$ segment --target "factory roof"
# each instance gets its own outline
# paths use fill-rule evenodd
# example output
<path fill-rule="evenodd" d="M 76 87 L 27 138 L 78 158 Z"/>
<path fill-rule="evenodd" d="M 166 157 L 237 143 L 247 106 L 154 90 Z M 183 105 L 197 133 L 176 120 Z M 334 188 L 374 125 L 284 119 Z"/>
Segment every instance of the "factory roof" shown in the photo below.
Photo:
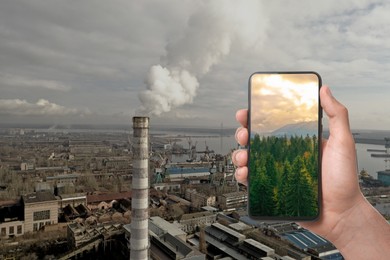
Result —
<path fill-rule="evenodd" d="M 383 171 L 378 171 L 377 173 L 381 174 L 382 175 L 390 175 L 390 170 L 385 170 Z"/>
<path fill-rule="evenodd" d="M 275 250 L 259 242 L 252 239 L 246 239 L 245 241 L 244 239 L 244 244 L 246 243 L 251 246 L 255 247 L 257 249 L 261 250 L 265 252 L 274 253 L 275 251 Z"/>
<path fill-rule="evenodd" d="M 328 241 L 321 237 L 305 229 L 300 229 L 302 230 L 298 230 L 291 232 L 287 232 L 279 235 L 285 239 L 286 239 L 297 247 L 303 250 L 307 250 L 314 251 L 321 256 L 321 259 L 337 259 L 335 260 L 343 259 L 341 255 L 337 249 Z"/>
<path fill-rule="evenodd" d="M 292 243 L 296 246 L 302 249 L 305 249 L 311 247 L 325 245 L 329 243 L 328 241 L 321 237 L 307 230 L 301 229 L 303 230 L 298 230 L 291 232 L 287 232 L 280 235 L 282 237 L 286 239 Z"/>
<path fill-rule="evenodd" d="M 219 210 L 217 208 L 210 206 L 205 206 L 201 208 L 203 209 L 202 210 L 208 211 L 211 212 L 216 212 Z"/>
<path fill-rule="evenodd" d="M 178 236 L 186 236 L 186 233 L 173 224 L 161 218 L 161 217 L 156 216 L 154 217 L 150 217 L 149 221 L 150 227 L 151 230 L 158 235 L 160 233 L 168 233 L 175 237 Z M 161 229 L 159 230 L 156 229 Z"/>
<path fill-rule="evenodd" d="M 242 222 L 239 222 L 235 223 L 229 224 L 229 227 L 236 231 L 241 232 L 252 228 L 252 227 Z"/>
<path fill-rule="evenodd" d="M 227 197 L 225 198 L 229 197 L 242 196 L 247 196 L 247 192 L 243 191 L 240 191 L 236 192 L 227 193 L 220 195 L 223 197 Z"/>
<path fill-rule="evenodd" d="M 20 202 L 17 200 L 2 200 L 4 201 L 0 201 L 0 207 L 12 206 L 17 204 Z"/>
<path fill-rule="evenodd" d="M 78 199 L 82 199 L 86 198 L 86 195 L 83 193 L 75 193 L 71 194 L 62 194 L 58 196 L 60 199 L 65 200 Z"/>
<path fill-rule="evenodd" d="M 110 201 L 117 200 L 125 198 L 131 198 L 132 193 L 130 192 L 132 191 L 127 191 L 129 192 L 115 193 L 97 194 L 91 195 L 87 195 L 87 203 L 98 203 L 104 201 Z"/>
<path fill-rule="evenodd" d="M 24 202 L 24 204 L 38 203 L 43 202 L 53 201 L 57 201 L 56 197 L 51 192 L 47 191 L 39 191 L 41 192 L 30 193 L 32 194 L 23 195 L 22 198 Z"/>
<path fill-rule="evenodd" d="M 183 214 L 180 220 L 183 221 L 197 218 L 211 216 L 216 214 L 211 212 L 205 211 L 203 212 L 198 212 L 187 214 Z"/>
<path fill-rule="evenodd" d="M 191 247 L 185 243 L 186 242 L 182 240 L 177 238 L 178 237 L 171 235 L 173 234 L 166 233 L 160 241 L 164 243 L 166 247 L 170 247 L 172 252 L 174 252 L 179 256 L 186 256 L 190 254 L 193 251 Z"/>
<path fill-rule="evenodd" d="M 206 241 L 225 253 L 235 259 L 239 259 L 244 260 L 249 259 L 232 248 L 228 246 L 222 242 L 220 242 L 221 240 L 215 238 L 207 234 L 206 235 Z"/>
<path fill-rule="evenodd" d="M 47 175 L 46 180 L 53 180 L 68 179 L 72 179 L 80 177 L 80 174 L 76 173 L 72 173 L 74 174 L 62 174 L 54 176 L 48 176 Z"/>
<path fill-rule="evenodd" d="M 110 201 L 128 198 L 131 198 L 132 196 L 132 192 L 130 191 L 126 191 L 128 192 L 113 193 L 95 194 L 87 195 L 87 202 L 88 204 L 93 203 L 98 203 L 104 201 Z M 150 190 L 149 188 L 149 196 L 159 196 L 159 191 L 154 190 L 156 189 L 151 188 Z"/>
<path fill-rule="evenodd" d="M 282 255 L 281 260 L 294 260 L 296 259 L 289 256 L 283 256 Z"/>

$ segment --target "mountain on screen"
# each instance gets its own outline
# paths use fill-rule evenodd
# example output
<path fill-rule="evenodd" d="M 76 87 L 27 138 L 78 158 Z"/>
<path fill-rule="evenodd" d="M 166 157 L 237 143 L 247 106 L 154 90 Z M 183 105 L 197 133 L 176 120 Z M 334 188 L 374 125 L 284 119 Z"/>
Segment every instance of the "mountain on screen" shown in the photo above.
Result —
<path fill-rule="evenodd" d="M 273 131 L 271 135 L 276 136 L 304 136 L 308 135 L 310 136 L 314 135 L 318 135 L 318 121 L 310 121 L 308 122 L 301 122 L 293 124 L 289 124 L 282 127 L 274 131 Z"/>

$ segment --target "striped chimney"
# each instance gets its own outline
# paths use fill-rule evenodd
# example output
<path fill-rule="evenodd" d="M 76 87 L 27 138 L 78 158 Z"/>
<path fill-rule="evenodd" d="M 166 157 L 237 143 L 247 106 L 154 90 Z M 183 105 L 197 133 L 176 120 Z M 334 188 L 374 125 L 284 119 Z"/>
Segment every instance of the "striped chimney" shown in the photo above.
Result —
<path fill-rule="evenodd" d="M 133 161 L 132 193 L 132 204 L 131 223 L 130 227 L 131 231 L 130 246 L 130 260 L 142 260 L 150 258 L 148 252 L 149 246 L 148 224 L 149 214 L 148 208 L 149 204 L 149 117 L 133 117 L 133 139 L 132 143 Z"/>

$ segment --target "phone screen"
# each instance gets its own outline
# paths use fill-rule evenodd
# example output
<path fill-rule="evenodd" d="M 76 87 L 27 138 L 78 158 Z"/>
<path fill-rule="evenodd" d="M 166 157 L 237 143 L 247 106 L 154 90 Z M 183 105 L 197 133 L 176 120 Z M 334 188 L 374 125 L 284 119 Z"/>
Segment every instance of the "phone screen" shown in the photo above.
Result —
<path fill-rule="evenodd" d="M 316 72 L 259 72 L 251 75 L 249 82 L 249 103 L 248 126 L 250 135 L 248 169 L 249 167 L 249 204 L 248 209 L 250 217 L 261 219 L 286 220 L 313 220 L 318 217 L 320 210 L 321 184 L 320 180 L 321 124 L 322 112 L 319 101 L 319 91 L 321 84 L 321 77 Z"/>

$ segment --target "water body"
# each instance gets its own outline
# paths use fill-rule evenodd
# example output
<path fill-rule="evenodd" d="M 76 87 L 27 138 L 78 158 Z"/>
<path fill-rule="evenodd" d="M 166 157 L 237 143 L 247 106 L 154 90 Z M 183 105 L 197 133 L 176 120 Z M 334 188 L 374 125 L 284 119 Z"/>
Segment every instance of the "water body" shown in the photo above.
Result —
<path fill-rule="evenodd" d="M 196 145 L 198 151 L 202 151 L 206 150 L 206 145 L 216 153 L 225 155 L 238 148 L 238 146 L 234 138 L 235 129 L 231 128 L 198 128 L 170 126 L 155 126 L 151 125 L 150 133 L 154 135 L 164 137 L 164 136 L 179 137 L 177 143 L 188 149 L 189 147 L 187 136 L 191 136 L 192 145 Z M 390 131 L 368 130 L 358 130 L 354 131 L 359 134 L 355 137 L 365 143 L 356 143 L 356 149 L 358 161 L 358 168 L 359 172 L 364 169 L 375 178 L 377 178 L 377 171 L 384 170 L 386 166 L 384 158 L 375 158 L 371 157 L 371 152 L 367 152 L 367 149 L 376 149 L 383 150 L 385 145 L 371 144 L 366 143 L 384 143 L 384 137 L 390 137 Z M 93 126 L 89 125 L 83 126 L 79 125 L 69 126 L 39 126 L 31 127 L 31 125 L 7 125 L 4 129 L 15 127 L 34 130 L 36 132 L 63 133 L 74 133 L 79 132 L 84 133 L 88 132 L 93 133 L 118 133 L 126 135 L 131 135 L 132 130 L 130 125 L 104 126 Z M 183 154 L 178 161 L 185 161 L 189 157 Z M 324 137 L 328 136 L 328 132 L 324 131 Z"/>
<path fill-rule="evenodd" d="M 376 179 L 377 179 L 377 172 L 380 171 L 384 170 L 386 167 L 386 163 L 384 159 L 385 158 L 377 158 L 371 157 L 372 152 L 367 152 L 367 149 L 374 149 L 383 150 L 385 149 L 383 145 L 362 144 L 358 143 L 357 145 L 356 143 L 356 147 L 358 162 L 358 166 L 359 172 L 363 169 L 364 169 L 371 175 Z"/>
<path fill-rule="evenodd" d="M 385 169 L 386 165 L 384 158 L 377 158 L 371 157 L 372 152 L 368 152 L 367 149 L 374 149 L 383 150 L 385 149 L 383 145 L 366 144 L 358 143 L 356 145 L 356 150 L 358 162 L 358 170 L 359 172 L 364 169 L 377 180 L 377 172 Z M 196 145 L 197 151 L 202 151 L 206 149 L 206 143 L 210 150 L 214 150 L 215 153 L 224 154 L 222 155 L 228 154 L 231 150 L 238 149 L 238 146 L 234 138 L 234 134 L 230 136 L 222 136 L 224 137 L 216 136 L 210 137 L 212 136 L 202 137 L 204 136 L 191 137 L 192 145 Z M 185 137 L 176 143 L 183 145 L 184 149 L 189 147 L 188 141 Z M 183 160 L 188 159 L 188 155 L 182 155 Z"/>

